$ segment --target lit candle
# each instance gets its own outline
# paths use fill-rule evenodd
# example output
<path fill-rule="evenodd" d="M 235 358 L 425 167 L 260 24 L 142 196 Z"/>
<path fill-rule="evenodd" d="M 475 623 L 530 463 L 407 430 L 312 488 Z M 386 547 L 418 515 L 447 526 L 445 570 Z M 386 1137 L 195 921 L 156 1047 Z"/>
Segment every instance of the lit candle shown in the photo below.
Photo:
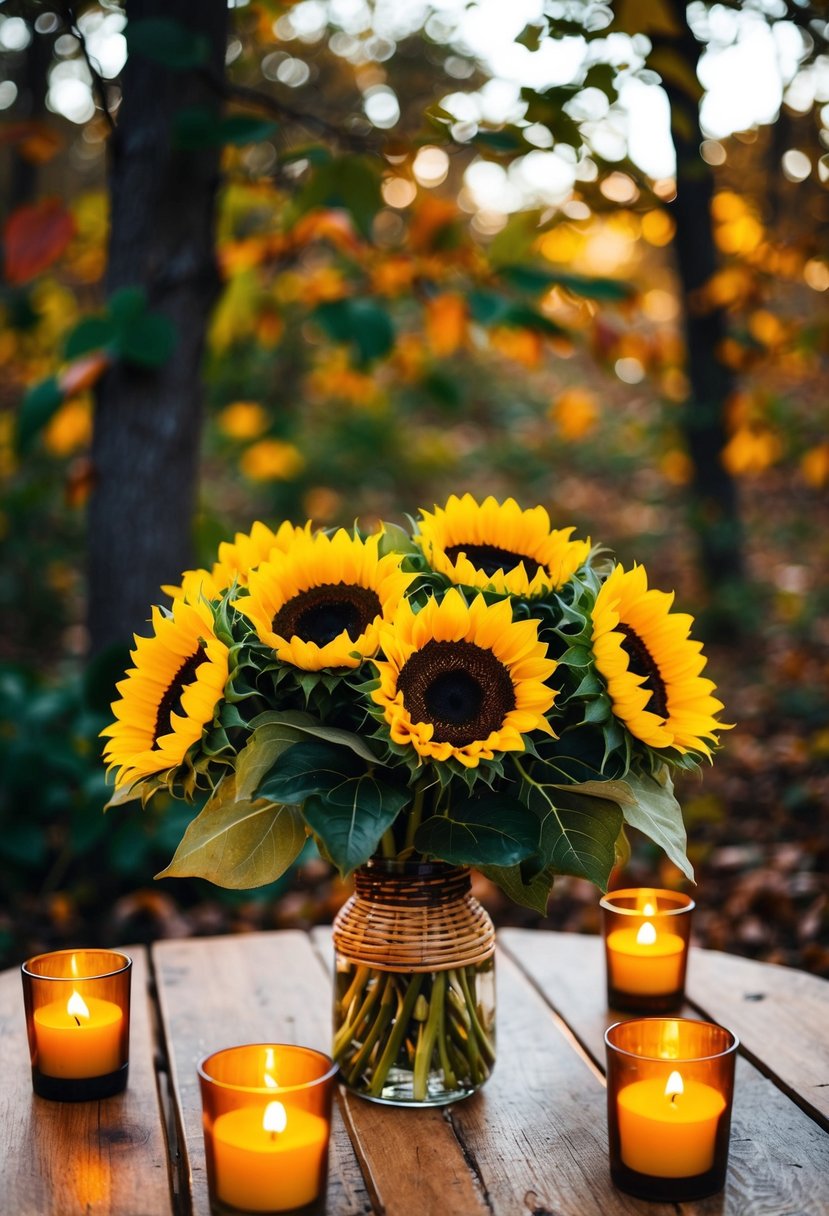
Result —
<path fill-rule="evenodd" d="M 683 938 L 672 932 L 658 931 L 652 921 L 646 920 L 637 928 L 615 929 L 607 935 L 607 953 L 610 985 L 620 991 L 640 995 L 671 994 L 681 988 L 685 945 Z"/>
<path fill-rule="evenodd" d="M 688 1178 L 706 1173 L 713 1167 L 719 1120 L 726 1108 L 725 1097 L 713 1087 L 694 1080 L 683 1081 L 680 1071 L 672 1071 L 666 1082 L 658 1077 L 632 1083 L 620 1090 L 617 1099 L 621 1158 L 624 1165 L 640 1174 L 666 1178 Z"/>
<path fill-rule="evenodd" d="M 292 1106 L 287 1111 L 281 1102 L 273 1101 L 262 1107 L 245 1107 L 227 1112 L 216 1118 L 212 1128 L 216 1193 L 220 1201 L 247 1212 L 281 1212 L 303 1207 L 318 1197 L 322 1183 L 329 1133 L 328 1122 L 319 1116 Z"/>
<path fill-rule="evenodd" d="M 52 1002 L 34 1010 L 33 1018 L 36 1048 L 35 1065 L 42 1074 L 56 1078 L 77 1079 L 99 1077 L 116 1072 L 121 1066 L 123 1012 L 114 1002 L 88 996 L 85 1000 L 74 988 L 69 998 Z"/>

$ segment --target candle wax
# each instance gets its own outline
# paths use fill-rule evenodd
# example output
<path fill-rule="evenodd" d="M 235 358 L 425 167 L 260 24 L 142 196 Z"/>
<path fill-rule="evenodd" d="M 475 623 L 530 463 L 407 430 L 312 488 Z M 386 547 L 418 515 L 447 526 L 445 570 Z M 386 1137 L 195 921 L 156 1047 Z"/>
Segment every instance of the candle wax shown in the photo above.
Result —
<path fill-rule="evenodd" d="M 684 1092 L 666 1097 L 664 1077 L 629 1084 L 618 1093 L 617 1103 L 622 1162 L 629 1168 L 643 1174 L 658 1177 L 683 1178 L 694 1177 L 711 1169 L 714 1163 L 716 1136 L 720 1117 L 726 1106 L 724 1097 L 713 1087 L 691 1080 L 685 1080 Z"/>
<path fill-rule="evenodd" d="M 86 996 L 85 1004 L 89 1011 L 89 1018 L 68 1013 L 66 999 L 42 1006 L 33 1012 L 37 1049 L 36 1066 L 43 1075 L 68 1079 L 79 1079 L 104 1076 L 121 1068 L 121 1043 L 123 1016 L 121 1008 L 113 1002 Z"/>
<path fill-rule="evenodd" d="M 680 990 L 685 943 L 681 937 L 673 933 L 657 932 L 656 940 L 650 944 L 637 942 L 637 929 L 616 929 L 607 936 L 607 955 L 611 987 L 623 992 L 641 995 L 657 995 L 673 993 Z"/>
<path fill-rule="evenodd" d="M 283 1132 L 272 1133 L 263 1128 L 263 1111 L 260 1106 L 231 1111 L 216 1118 L 212 1131 L 216 1194 L 220 1201 L 248 1212 L 276 1212 L 293 1210 L 312 1202 L 319 1194 L 329 1133 L 328 1123 L 323 1118 L 300 1109 L 287 1107 L 287 1124 Z"/>

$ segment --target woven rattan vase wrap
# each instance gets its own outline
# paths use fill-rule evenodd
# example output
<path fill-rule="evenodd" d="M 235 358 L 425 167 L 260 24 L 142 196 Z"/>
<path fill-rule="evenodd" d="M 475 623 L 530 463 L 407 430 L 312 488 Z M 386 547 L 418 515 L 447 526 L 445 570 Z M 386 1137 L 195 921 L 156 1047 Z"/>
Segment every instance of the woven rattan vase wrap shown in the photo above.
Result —
<path fill-rule="evenodd" d="M 379 861 L 367 864 L 355 873 L 355 893 L 336 916 L 333 933 L 334 945 L 340 954 L 376 969 L 393 972 L 434 972 L 479 964 L 492 956 L 495 948 L 495 932 L 488 914 L 471 894 L 469 870 L 440 863 L 399 863 Z"/>

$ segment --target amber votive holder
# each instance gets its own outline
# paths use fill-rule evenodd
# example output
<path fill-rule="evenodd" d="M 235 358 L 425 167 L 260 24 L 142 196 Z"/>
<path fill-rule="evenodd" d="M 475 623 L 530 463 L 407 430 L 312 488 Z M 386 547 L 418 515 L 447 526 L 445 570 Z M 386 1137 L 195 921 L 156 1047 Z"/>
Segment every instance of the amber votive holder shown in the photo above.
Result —
<path fill-rule="evenodd" d="M 681 1007 L 684 995 L 692 912 L 695 906 L 694 901 L 685 894 L 665 889 L 633 888 L 610 892 L 600 900 L 606 961 L 608 1007 L 614 1010 L 654 1014 L 670 1012 Z"/>
<path fill-rule="evenodd" d="M 21 967 L 27 1030 L 34 1092 L 41 1097 L 59 1101 L 85 1101 L 110 1097 L 124 1090 L 128 1080 L 131 959 L 122 953 L 99 949 L 77 949 L 41 954 L 26 961 Z"/>
<path fill-rule="evenodd" d="M 719 1025 L 680 1018 L 645 1018 L 616 1023 L 605 1032 L 610 1170 L 613 1183 L 621 1190 L 644 1199 L 671 1202 L 693 1201 L 715 1193 L 724 1187 L 727 1168 L 736 1052 L 739 1044 L 736 1036 Z"/>
<path fill-rule="evenodd" d="M 203 1058 L 198 1067 L 203 1109 L 203 1125 L 211 1212 L 216 1216 L 236 1216 L 240 1213 L 301 1213 L 305 1216 L 320 1216 L 325 1210 L 332 1103 L 337 1067 L 327 1055 L 307 1047 L 277 1044 L 252 1044 L 223 1049 Z"/>

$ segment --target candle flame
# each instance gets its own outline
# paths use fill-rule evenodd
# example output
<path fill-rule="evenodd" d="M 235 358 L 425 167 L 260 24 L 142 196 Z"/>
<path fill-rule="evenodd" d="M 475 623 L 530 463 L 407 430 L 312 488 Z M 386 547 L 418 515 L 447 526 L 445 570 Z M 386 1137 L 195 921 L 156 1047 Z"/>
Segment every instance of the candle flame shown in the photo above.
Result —
<path fill-rule="evenodd" d="M 636 940 L 637 944 L 642 945 L 651 945 L 655 943 L 657 939 L 657 934 L 654 926 L 650 921 L 645 921 L 641 926 L 637 933 Z"/>
<path fill-rule="evenodd" d="M 82 1017 L 89 1020 L 90 1015 L 89 1010 L 83 999 L 77 991 L 73 990 L 72 994 L 67 1003 L 67 1013 L 74 1018 Z"/>
<path fill-rule="evenodd" d="M 269 1103 L 264 1110 L 263 1121 L 263 1129 L 272 1134 L 284 1132 L 287 1125 L 287 1116 L 285 1108 L 282 1103 L 275 1101 Z"/>
<path fill-rule="evenodd" d="M 644 916 L 649 917 L 654 916 L 656 912 L 656 906 L 650 902 L 646 902 L 642 910 Z"/>
<path fill-rule="evenodd" d="M 684 1093 L 684 1085 L 681 1074 L 677 1071 L 672 1071 L 667 1080 L 665 1090 L 665 1096 L 673 1099 L 677 1095 Z"/>

